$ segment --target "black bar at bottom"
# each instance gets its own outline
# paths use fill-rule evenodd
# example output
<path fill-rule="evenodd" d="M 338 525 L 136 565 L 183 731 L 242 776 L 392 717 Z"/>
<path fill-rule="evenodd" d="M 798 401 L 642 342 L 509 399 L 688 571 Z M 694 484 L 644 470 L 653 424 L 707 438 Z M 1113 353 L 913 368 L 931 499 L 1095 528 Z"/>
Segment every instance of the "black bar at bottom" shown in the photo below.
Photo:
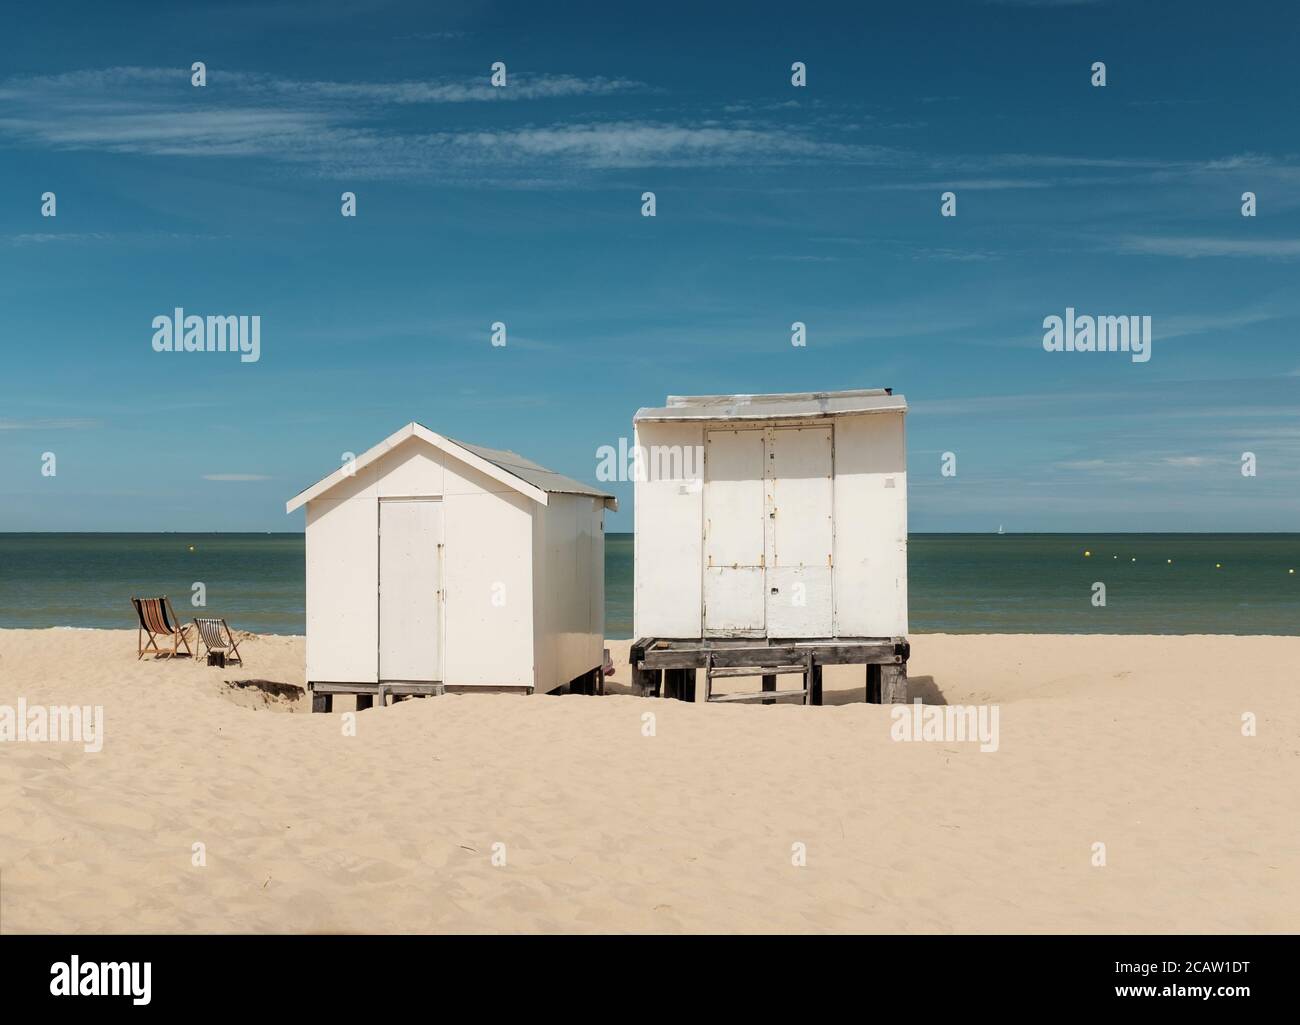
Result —
<path fill-rule="evenodd" d="M 555 981 L 555 964 L 587 966 L 565 979 L 564 1007 L 612 1008 L 635 1005 L 647 978 L 636 967 L 667 956 L 703 959 L 714 974 L 734 968 L 738 979 L 757 961 L 817 966 L 813 977 L 803 970 L 762 973 L 761 984 L 726 987 L 727 1007 L 807 1007 L 811 997 L 845 987 L 872 986 L 871 1001 L 918 1011 L 1012 1009 L 1170 1009 L 1181 1015 L 1199 1007 L 1222 1019 L 1272 1008 L 1295 1008 L 1294 969 L 1300 942 L 1297 936 L 817 936 L 803 937 L 639 936 L 304 936 L 5 936 L 0 936 L 0 976 L 6 1011 L 147 1013 L 214 1012 L 283 1007 L 298 1016 L 395 1006 L 451 1007 L 455 998 L 487 1000 L 495 1012 L 531 1008 Z M 653 980 L 655 999 L 700 999 L 698 978 L 657 973 Z M 507 964 L 510 986 L 483 986 Z M 892 964 L 888 974 L 863 973 L 862 964 Z M 367 964 L 384 966 L 379 975 L 351 970 Z M 116 986 L 119 995 L 90 995 Z"/>

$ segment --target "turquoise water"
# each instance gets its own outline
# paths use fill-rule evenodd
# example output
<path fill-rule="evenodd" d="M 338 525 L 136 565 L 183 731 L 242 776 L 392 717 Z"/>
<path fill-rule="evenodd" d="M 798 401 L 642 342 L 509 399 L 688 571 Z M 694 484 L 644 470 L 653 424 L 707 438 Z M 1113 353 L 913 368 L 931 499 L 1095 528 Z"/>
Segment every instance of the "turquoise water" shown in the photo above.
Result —
<path fill-rule="evenodd" d="M 1039 534 L 1035 535 L 919 534 L 909 540 L 910 619 L 912 632 L 1182 633 L 1300 634 L 1300 534 Z M 135 627 L 130 596 L 168 594 L 180 618 L 201 614 L 225 616 L 236 628 L 275 633 L 302 633 L 304 618 L 302 534 L 0 534 L 0 627 Z M 632 630 L 632 534 L 609 534 L 606 547 L 606 612 L 609 637 L 630 637 Z M 207 586 L 206 610 L 191 605 L 192 584 L 199 580 Z M 1092 606 L 1093 582 L 1106 584 L 1106 607 Z"/>
<path fill-rule="evenodd" d="M 224 616 L 234 628 L 285 634 L 304 632 L 304 539 L 302 534 L 31 534 L 0 534 L 0 627 L 37 627 L 60 626 L 135 628 L 137 621 L 130 597 L 168 595 L 178 617 L 185 621 L 196 615 Z M 195 581 L 206 585 L 206 609 L 193 606 L 191 597 Z"/>

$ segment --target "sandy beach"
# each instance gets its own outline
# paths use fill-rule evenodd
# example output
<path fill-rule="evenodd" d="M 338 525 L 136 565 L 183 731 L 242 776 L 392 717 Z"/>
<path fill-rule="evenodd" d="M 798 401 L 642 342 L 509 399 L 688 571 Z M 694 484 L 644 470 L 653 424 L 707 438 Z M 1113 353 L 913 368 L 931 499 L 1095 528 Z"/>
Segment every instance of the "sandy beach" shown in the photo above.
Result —
<path fill-rule="evenodd" d="M 345 735 L 342 699 L 330 715 L 312 715 L 296 689 L 303 685 L 303 638 L 255 636 L 240 644 L 247 664 L 220 670 L 186 660 L 136 662 L 134 630 L 0 630 L 0 705 L 102 705 L 105 731 L 99 754 L 74 743 L 0 743 L 0 932 L 25 932 L 1100 932 L 1294 932 L 1300 909 L 1300 637 L 913 635 L 912 694 L 932 704 L 997 704 L 1001 729 L 996 753 L 972 743 L 893 741 L 891 708 L 864 704 L 861 670 L 827 669 L 825 707 L 688 704 L 629 696 L 625 641 L 612 643 L 617 670 L 606 697 L 477 695 L 413 700 L 356 714 L 356 735 Z M 1253 713 L 1257 736 L 1243 736 L 1243 713 Z"/>

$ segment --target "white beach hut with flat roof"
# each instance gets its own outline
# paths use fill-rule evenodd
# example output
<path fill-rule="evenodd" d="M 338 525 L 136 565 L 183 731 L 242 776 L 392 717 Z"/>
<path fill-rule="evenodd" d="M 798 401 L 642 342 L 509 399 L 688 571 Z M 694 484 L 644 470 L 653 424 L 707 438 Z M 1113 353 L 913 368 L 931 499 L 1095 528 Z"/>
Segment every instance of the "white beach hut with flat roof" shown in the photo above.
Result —
<path fill-rule="evenodd" d="M 286 503 L 288 512 L 306 506 L 306 663 L 314 711 L 330 711 L 333 693 L 358 694 L 358 707 L 368 707 L 375 696 L 494 689 L 549 692 L 564 687 L 591 694 L 602 688 L 604 616 L 604 510 L 617 508 L 613 496 L 548 470 L 517 454 L 459 442 L 412 422 Z"/>
<path fill-rule="evenodd" d="M 722 676 L 789 664 L 804 671 L 807 701 L 820 700 L 820 664 L 852 662 L 893 667 L 884 676 L 884 701 L 897 697 L 899 672 L 904 684 L 907 649 L 907 491 L 904 398 L 885 388 L 846 391 L 751 395 L 672 396 L 663 407 L 641 409 L 633 417 L 638 468 L 635 486 L 634 670 L 639 656 L 643 671 L 708 667 L 710 657 Z M 868 699 L 879 670 L 868 669 Z M 643 687 L 658 688 L 658 679 L 640 678 Z"/>

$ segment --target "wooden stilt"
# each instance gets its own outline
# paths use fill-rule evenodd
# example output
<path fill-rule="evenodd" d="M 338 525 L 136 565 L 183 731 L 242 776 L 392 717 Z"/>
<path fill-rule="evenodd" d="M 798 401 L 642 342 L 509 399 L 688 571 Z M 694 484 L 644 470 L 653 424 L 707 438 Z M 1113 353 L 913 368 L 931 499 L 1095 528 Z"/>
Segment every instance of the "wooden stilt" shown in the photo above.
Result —
<path fill-rule="evenodd" d="M 765 692 L 776 690 L 776 675 L 763 675 L 761 689 Z M 775 699 L 764 699 L 761 703 L 764 705 L 771 705 L 775 704 Z"/>
<path fill-rule="evenodd" d="M 649 697 L 658 697 L 660 694 L 662 670 L 634 669 L 632 678 L 634 692 L 640 696 Z"/>
<path fill-rule="evenodd" d="M 811 705 L 819 706 L 823 703 L 822 680 L 822 666 L 814 662 L 812 668 L 811 679 L 809 685 L 810 691 Z"/>
<path fill-rule="evenodd" d="M 866 702 L 880 704 L 881 700 L 881 664 L 867 664 L 866 669 Z"/>
<path fill-rule="evenodd" d="M 881 666 L 880 702 L 884 704 L 907 703 L 907 672 L 906 663 L 896 663 Z"/>
<path fill-rule="evenodd" d="M 312 697 L 312 709 L 313 713 L 319 712 L 326 713 L 332 712 L 332 694 L 322 694 L 313 692 Z"/>

